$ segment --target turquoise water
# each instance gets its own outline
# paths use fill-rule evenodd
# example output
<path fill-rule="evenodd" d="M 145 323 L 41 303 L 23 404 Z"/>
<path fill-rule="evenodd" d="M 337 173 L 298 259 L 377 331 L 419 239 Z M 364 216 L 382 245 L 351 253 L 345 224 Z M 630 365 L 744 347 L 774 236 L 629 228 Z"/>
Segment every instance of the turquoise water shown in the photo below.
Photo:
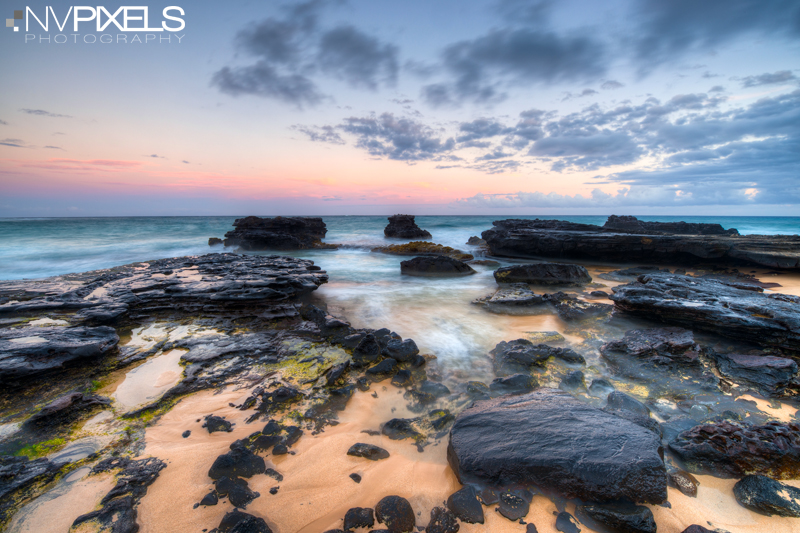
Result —
<path fill-rule="evenodd" d="M 36 278 L 110 267 L 137 261 L 212 252 L 206 243 L 210 236 L 222 237 L 237 217 L 121 217 L 117 218 L 48 218 L 0 219 L 0 279 Z M 347 245 L 346 249 L 336 253 L 326 252 L 326 257 L 336 263 L 353 253 L 353 261 L 345 260 L 343 265 L 352 268 L 350 272 L 331 272 L 353 281 L 379 277 L 380 273 L 368 268 L 358 268 L 357 262 L 370 262 L 365 253 L 369 247 L 384 244 L 383 229 L 388 221 L 383 216 L 323 217 L 329 230 L 326 241 Z M 469 237 L 490 228 L 492 221 L 505 217 L 491 216 L 419 216 L 416 223 L 432 233 L 434 242 L 461 248 Z M 690 222 L 716 222 L 726 228 L 735 227 L 743 234 L 800 234 L 800 217 L 654 217 L 640 216 L 642 220 L 662 221 L 683 220 Z M 565 216 L 548 218 L 602 225 L 606 216 Z M 322 265 L 330 271 L 334 265 Z"/>

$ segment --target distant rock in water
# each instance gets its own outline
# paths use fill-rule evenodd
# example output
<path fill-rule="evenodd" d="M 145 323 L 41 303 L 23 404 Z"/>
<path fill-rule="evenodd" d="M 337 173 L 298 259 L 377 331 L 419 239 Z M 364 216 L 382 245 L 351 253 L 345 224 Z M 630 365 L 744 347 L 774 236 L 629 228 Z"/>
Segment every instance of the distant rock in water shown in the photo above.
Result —
<path fill-rule="evenodd" d="M 591 277 L 585 267 L 579 265 L 555 263 L 539 263 L 535 264 L 518 265 L 501 268 L 494 272 L 494 276 L 497 283 L 525 283 L 539 285 L 581 285 L 591 282 Z"/>
<path fill-rule="evenodd" d="M 370 251 L 395 255 L 408 255 L 421 256 L 426 255 L 451 257 L 460 261 L 469 261 L 475 258 L 474 256 L 453 248 L 439 244 L 421 241 L 414 241 L 404 244 L 396 244 L 374 248 Z"/>
<path fill-rule="evenodd" d="M 467 245 L 481 246 L 486 244 L 485 240 L 479 237 L 475 236 L 471 236 L 466 243 Z"/>
<path fill-rule="evenodd" d="M 226 247 L 237 246 L 241 249 L 250 251 L 267 250 L 290 250 L 320 248 L 335 248 L 335 245 L 326 245 L 321 242 L 327 232 L 326 226 L 321 217 L 284 217 L 264 218 L 253 216 L 235 220 L 233 224 L 235 229 L 226 233 L 224 243 Z"/>
<path fill-rule="evenodd" d="M 446 277 L 463 276 L 475 274 L 475 270 L 465 263 L 456 259 L 444 256 L 422 256 L 401 262 L 401 273 L 406 275 L 432 277 Z"/>
<path fill-rule="evenodd" d="M 623 263 L 678 264 L 691 265 L 712 263 L 722 265 L 746 264 L 788 269 L 800 269 L 800 235 L 738 235 L 735 229 L 725 230 L 715 224 L 658 223 L 642 222 L 632 217 L 612 217 L 607 225 L 601 226 L 553 220 L 531 220 L 511 219 L 492 222 L 494 227 L 481 233 L 492 255 L 525 258 L 587 259 Z"/>
<path fill-rule="evenodd" d="M 211 246 L 223 245 L 223 240 L 219 238 L 215 237 L 211 237 L 208 241 L 208 245 Z"/>
<path fill-rule="evenodd" d="M 681 221 L 675 222 L 654 222 L 642 221 L 633 216 L 622 216 L 610 215 L 602 228 L 621 231 L 628 233 L 650 233 L 654 232 L 671 234 L 688 235 L 739 235 L 738 229 L 733 228 L 725 230 L 720 224 L 708 223 L 689 223 Z"/>
<path fill-rule="evenodd" d="M 415 216 L 399 214 L 388 217 L 389 223 L 384 230 L 384 235 L 391 238 L 412 239 L 428 239 L 433 236 L 426 230 L 419 228 L 415 222 Z"/>
<path fill-rule="evenodd" d="M 634 502 L 661 503 L 667 499 L 666 468 L 662 458 L 663 450 L 656 434 L 632 422 L 590 406 L 557 389 L 542 388 L 526 394 L 476 402 L 458 415 L 451 431 L 447 455 L 450 464 L 462 484 L 480 483 L 498 487 L 508 487 L 514 485 L 533 486 L 565 496 L 600 503 L 624 499 Z"/>

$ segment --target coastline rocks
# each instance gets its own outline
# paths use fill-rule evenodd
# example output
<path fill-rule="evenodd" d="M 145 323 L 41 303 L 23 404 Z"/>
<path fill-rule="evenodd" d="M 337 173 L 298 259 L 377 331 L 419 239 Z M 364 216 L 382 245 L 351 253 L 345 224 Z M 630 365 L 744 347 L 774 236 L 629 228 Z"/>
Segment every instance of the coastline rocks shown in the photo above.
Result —
<path fill-rule="evenodd" d="M 219 533 L 272 533 L 272 531 L 263 519 L 240 511 L 235 509 L 225 514 L 217 529 Z"/>
<path fill-rule="evenodd" d="M 734 339 L 798 351 L 800 341 L 800 298 L 781 294 L 767 294 L 735 288 L 713 279 L 699 278 L 670 274 L 651 274 L 640 276 L 635 283 L 614 287 L 610 299 L 614 301 L 617 308 L 634 314 L 676 325 L 711 331 Z"/>
<path fill-rule="evenodd" d="M 415 222 L 415 216 L 398 214 L 388 217 L 389 223 L 384 230 L 384 235 L 389 238 L 412 239 L 427 239 L 433 236 L 426 230 L 419 228 Z"/>
<path fill-rule="evenodd" d="M 625 533 L 656 533 L 657 529 L 652 511 L 644 506 L 629 504 L 590 505 L 580 506 L 577 511 L 578 516 L 584 515 L 601 524 L 611 531 Z"/>
<path fill-rule="evenodd" d="M 419 350 L 415 342 L 411 339 L 402 340 L 398 338 L 391 338 L 386 344 L 381 353 L 385 356 L 393 359 L 399 362 L 412 362 L 419 353 Z"/>
<path fill-rule="evenodd" d="M 384 449 L 374 445 L 363 443 L 356 443 L 349 448 L 346 455 L 364 458 L 374 461 L 388 458 L 390 454 Z"/>
<path fill-rule="evenodd" d="M 600 349 L 601 354 L 611 365 L 617 369 L 628 366 L 630 357 L 654 367 L 697 367 L 702 366 L 699 359 L 700 347 L 694 342 L 693 332 L 682 328 L 669 327 L 627 331 L 622 339 L 606 343 Z"/>
<path fill-rule="evenodd" d="M 394 255 L 435 256 L 445 256 L 450 257 L 459 261 L 469 261 L 474 259 L 474 256 L 448 246 L 422 241 L 413 241 L 405 244 L 395 244 L 373 248 L 371 252 L 384 253 Z"/>
<path fill-rule="evenodd" d="M 534 345 L 531 341 L 524 339 L 518 339 L 511 341 L 502 341 L 489 353 L 492 357 L 495 374 L 500 377 L 520 373 L 527 373 L 534 367 L 543 367 L 550 358 L 557 358 L 569 364 L 585 364 L 585 359 L 579 354 L 568 348 L 562 348 L 552 347 L 545 344 Z"/>
<path fill-rule="evenodd" d="M 774 480 L 762 475 L 749 475 L 738 481 L 733 488 L 733 492 L 736 499 L 741 505 L 753 511 L 771 516 L 776 515 L 784 517 L 800 517 L 800 489 Z"/>
<path fill-rule="evenodd" d="M 735 478 L 750 474 L 762 474 L 777 479 L 793 479 L 800 476 L 800 425 L 793 423 L 784 424 L 776 422 L 769 422 L 762 426 L 740 425 L 725 421 L 714 424 L 701 424 L 680 433 L 668 446 L 692 473 L 710 473 L 718 477 Z"/>
<path fill-rule="evenodd" d="M 647 233 L 651 232 L 686 235 L 739 235 L 738 230 L 733 228 L 725 230 L 720 224 L 708 223 L 687 223 L 682 221 L 674 222 L 654 222 L 642 221 L 632 216 L 622 216 L 610 215 L 602 228 L 629 233 Z"/>
<path fill-rule="evenodd" d="M 591 282 L 591 277 L 585 267 L 579 265 L 555 263 L 537 263 L 531 264 L 517 265 L 501 268 L 494 272 L 494 278 L 498 284 L 509 283 L 523 283 L 539 285 L 582 285 Z"/>
<path fill-rule="evenodd" d="M 210 246 L 214 246 L 223 245 L 223 240 L 219 238 L 215 237 L 212 237 L 208 239 L 208 245 Z"/>
<path fill-rule="evenodd" d="M 117 346 L 119 338 L 114 328 L 104 326 L 96 327 L 80 327 L 35 327 L 0 329 L 0 383 L 12 384 L 16 380 L 62 368 L 65 364 L 78 360 L 94 360 L 112 352 Z"/>
<path fill-rule="evenodd" d="M 624 498 L 634 502 L 661 503 L 667 498 L 666 471 L 658 436 L 633 423 L 580 402 L 567 393 L 556 389 L 540 389 L 527 394 L 477 402 L 458 415 L 450 434 L 448 461 L 462 484 L 474 482 L 500 487 L 515 485 L 534 485 L 543 490 L 557 493 L 564 497 L 599 502 L 611 501 Z"/>
<path fill-rule="evenodd" d="M 526 220 L 514 219 L 494 221 L 493 228 L 481 233 L 492 255 L 523 258 L 589 259 L 625 263 L 638 262 L 656 264 L 692 264 L 713 262 L 720 264 L 746 264 L 789 269 L 800 269 L 800 236 L 735 235 L 729 230 L 719 235 L 706 225 L 682 225 L 678 223 L 644 223 L 643 229 L 633 228 L 630 219 L 623 221 L 627 230 L 553 220 Z M 713 232 L 688 235 L 677 233 L 688 229 L 692 231 Z M 619 221 L 614 221 L 611 226 L 616 226 Z"/>
<path fill-rule="evenodd" d="M 468 523 L 484 523 L 484 515 L 482 503 L 478 499 L 474 487 L 468 485 L 451 495 L 446 502 L 447 507 L 460 521 Z"/>
<path fill-rule="evenodd" d="M 470 236 L 466 244 L 476 246 L 481 246 L 486 244 L 485 240 L 476 236 Z"/>
<path fill-rule="evenodd" d="M 509 284 L 501 286 L 494 294 L 473 301 L 474 304 L 481 305 L 488 311 L 501 314 L 514 314 L 528 312 L 531 308 L 535 308 L 543 304 L 545 301 L 542 295 L 537 295 L 529 288 L 527 284 Z"/>
<path fill-rule="evenodd" d="M 397 496 L 387 496 L 379 501 L 375 508 L 375 514 L 378 522 L 386 525 L 386 526 L 391 533 L 409 533 L 414 531 L 416 525 L 414 512 L 409 502 L 404 498 Z"/>
<path fill-rule="evenodd" d="M 330 248 L 321 243 L 327 232 L 326 225 L 320 217 L 284 217 L 264 218 L 252 216 L 234 220 L 233 225 L 235 229 L 226 233 L 224 243 L 226 247 L 238 246 L 242 250 L 254 251 L 265 250 L 294 250 L 316 248 Z"/>
<path fill-rule="evenodd" d="M 405 261 L 401 261 L 401 274 L 414 276 L 433 277 L 453 277 L 471 275 L 477 272 L 464 262 L 445 256 L 421 256 Z"/>
<path fill-rule="evenodd" d="M 735 354 L 726 354 L 712 353 L 719 371 L 724 376 L 751 386 L 767 396 L 778 397 L 786 395 L 793 396 L 797 394 L 800 384 L 797 378 L 798 366 L 792 359 L 770 356 Z"/>
<path fill-rule="evenodd" d="M 0 524 L 4 523 L 14 511 L 15 501 L 27 491 L 38 485 L 47 483 L 56 478 L 64 463 L 54 463 L 45 458 L 30 460 L 26 457 L 8 456 L 0 456 Z"/>

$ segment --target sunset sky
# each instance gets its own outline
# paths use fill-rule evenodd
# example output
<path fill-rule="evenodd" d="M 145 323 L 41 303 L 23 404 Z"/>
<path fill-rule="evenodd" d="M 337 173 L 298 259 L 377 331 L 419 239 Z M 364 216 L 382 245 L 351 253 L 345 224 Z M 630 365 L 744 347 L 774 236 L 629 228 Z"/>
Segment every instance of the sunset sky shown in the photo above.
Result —
<path fill-rule="evenodd" d="M 795 0 L 466 1 L 462 0 L 352 0 L 192 2 L 149 3 L 151 27 L 161 25 L 163 7 L 174 5 L 184 8 L 186 27 L 168 42 L 122 43 L 113 24 L 100 33 L 92 22 L 80 23 L 77 42 L 42 42 L 60 31 L 0 25 L 0 216 L 368 214 L 597 214 L 800 215 L 800 3 Z M 0 2 L 4 20 L 27 6 L 37 14 L 56 2 Z M 84 35 L 110 34 L 115 43 L 84 43 Z M 54 13 L 62 18 L 69 8 L 65 1 Z M 63 34 L 74 35 L 71 19 Z M 110 12 L 124 4 L 106 4 Z"/>

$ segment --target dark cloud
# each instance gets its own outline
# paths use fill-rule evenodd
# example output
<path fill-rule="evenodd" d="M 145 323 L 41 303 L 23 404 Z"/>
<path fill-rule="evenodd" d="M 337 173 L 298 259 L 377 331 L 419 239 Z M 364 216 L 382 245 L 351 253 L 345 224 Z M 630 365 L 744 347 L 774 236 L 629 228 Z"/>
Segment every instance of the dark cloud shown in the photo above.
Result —
<path fill-rule="evenodd" d="M 373 116 L 361 118 L 353 117 L 346 119 L 339 128 L 344 132 L 354 135 L 357 139 L 356 145 L 372 155 L 403 161 L 415 161 L 435 159 L 453 150 L 455 143 L 453 138 L 443 139 L 429 127 L 417 121 L 404 118 L 397 118 L 391 113 L 384 113 L 377 117 Z"/>
<path fill-rule="evenodd" d="M 323 72 L 345 81 L 353 86 L 375 90 L 381 80 L 391 85 L 396 82 L 398 68 L 397 49 L 394 45 L 383 44 L 377 39 L 363 33 L 351 26 L 344 26 L 328 31 L 321 37 L 318 58 L 319 64 Z"/>
<path fill-rule="evenodd" d="M 709 49 L 743 35 L 800 38 L 800 4 L 795 0 L 713 0 L 641 0 L 637 4 L 639 24 L 636 30 L 639 36 L 634 38 L 635 58 L 641 73 L 647 73 L 659 64 L 676 61 L 691 51 Z"/>
<path fill-rule="evenodd" d="M 334 144 L 345 144 L 345 140 L 338 133 L 333 126 L 310 127 L 301 125 L 296 125 L 291 128 L 306 135 L 311 141 L 320 142 L 324 142 Z"/>
<path fill-rule="evenodd" d="M 456 103 L 463 101 L 489 102 L 505 99 L 504 83 L 518 84 L 572 82 L 591 79 L 602 75 L 606 68 L 605 48 L 602 43 L 582 35 L 564 36 L 552 32 L 523 29 L 496 30 L 473 40 L 461 41 L 445 48 L 442 59 L 444 69 L 452 77 L 449 82 L 426 85 L 422 91 L 423 98 L 430 104 L 435 106 Z"/>
<path fill-rule="evenodd" d="M 182 163 L 186 164 L 190 164 L 188 161 L 184 160 L 182 160 Z"/>
<path fill-rule="evenodd" d="M 224 67 L 215 73 L 212 78 L 212 85 L 216 86 L 223 92 L 234 96 L 245 95 L 253 95 L 271 98 L 294 104 L 299 107 L 318 104 L 323 98 L 315 83 L 305 76 L 298 74 L 281 75 L 265 61 L 260 61 L 253 65 L 245 67 Z"/>
<path fill-rule="evenodd" d="M 618 89 L 624 87 L 624 84 L 621 83 L 615 80 L 608 80 L 604 82 L 603 82 L 601 86 L 601 89 L 608 90 Z"/>
<path fill-rule="evenodd" d="M 22 139 L 7 138 L 0 140 L 0 145 L 18 148 L 25 148 L 27 147 Z"/>
<path fill-rule="evenodd" d="M 716 77 L 720 77 L 720 75 L 716 74 L 712 74 L 711 72 L 707 71 L 703 73 L 701 77 L 705 79 L 715 78 Z"/>
<path fill-rule="evenodd" d="M 9 124 L 5 121 L 4 120 L 0 120 L 0 125 L 7 125 Z"/>
<path fill-rule="evenodd" d="M 568 91 L 562 99 L 562 102 L 577 98 L 585 97 L 594 95 L 599 94 L 595 89 L 587 88 L 580 92 L 576 94 L 569 92 Z"/>
<path fill-rule="evenodd" d="M 463 143 L 488 138 L 506 134 L 513 130 L 505 126 L 494 119 L 481 118 L 470 122 L 461 123 L 459 127 L 459 134 L 456 138 L 456 142 Z"/>
<path fill-rule="evenodd" d="M 56 146 L 55 146 L 48 145 L 43 147 L 46 149 L 50 149 L 63 150 L 63 148 Z"/>
<path fill-rule="evenodd" d="M 755 76 L 747 76 L 742 81 L 742 87 L 746 88 L 765 85 L 779 84 L 796 83 L 799 79 L 790 71 L 785 70 L 772 73 L 767 73 Z"/>
<path fill-rule="evenodd" d="M 44 116 L 54 118 L 73 118 L 72 116 L 61 114 L 53 113 L 45 110 L 37 109 L 30 109 L 24 108 L 19 110 L 27 114 L 39 116 Z"/>
<path fill-rule="evenodd" d="M 158 158 L 165 159 L 165 157 L 164 156 L 160 156 L 156 154 L 151 154 L 144 157 L 154 158 Z"/>
<path fill-rule="evenodd" d="M 725 88 L 721 86 L 718 85 L 713 87 L 707 92 L 711 93 L 718 92 L 725 92 Z"/>

